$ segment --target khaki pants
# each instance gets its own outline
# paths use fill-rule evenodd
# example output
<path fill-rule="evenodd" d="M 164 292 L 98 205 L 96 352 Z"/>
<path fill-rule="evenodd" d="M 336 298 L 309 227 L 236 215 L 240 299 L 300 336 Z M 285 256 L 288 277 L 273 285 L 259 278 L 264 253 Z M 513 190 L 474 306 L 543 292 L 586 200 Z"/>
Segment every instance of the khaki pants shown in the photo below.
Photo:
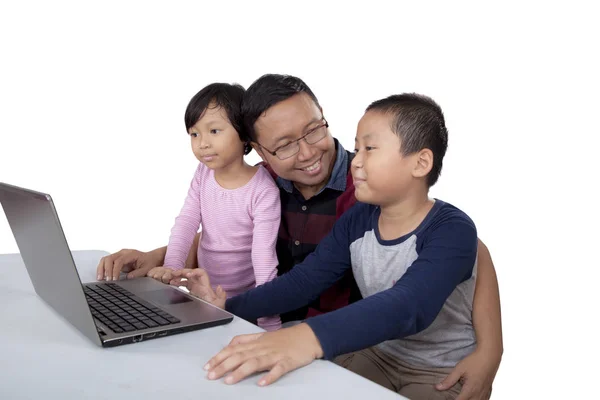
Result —
<path fill-rule="evenodd" d="M 463 385 L 459 382 L 446 391 L 438 391 L 434 386 L 440 382 L 451 372 L 453 368 L 427 368 L 415 367 L 401 362 L 375 347 L 371 347 L 360 351 L 339 356 L 334 359 L 335 363 L 359 375 L 412 400 L 447 400 L 456 399 Z"/>

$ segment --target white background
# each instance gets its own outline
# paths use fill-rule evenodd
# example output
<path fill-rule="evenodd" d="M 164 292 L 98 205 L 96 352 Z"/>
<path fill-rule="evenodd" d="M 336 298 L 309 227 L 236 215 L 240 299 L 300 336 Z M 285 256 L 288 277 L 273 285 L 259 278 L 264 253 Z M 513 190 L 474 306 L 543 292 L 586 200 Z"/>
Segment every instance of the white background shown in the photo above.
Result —
<path fill-rule="evenodd" d="M 295 74 L 305 80 L 320 100 L 334 135 L 351 150 L 357 122 L 368 103 L 389 94 L 413 91 L 429 95 L 439 102 L 445 112 L 450 139 L 441 179 L 431 194 L 459 206 L 475 220 L 481 237 L 491 250 L 499 278 L 503 311 L 505 354 L 494 387 L 494 399 L 591 398 L 597 393 L 598 333 L 590 327 L 598 314 L 598 208 L 596 204 L 599 121 L 598 13 L 589 5 L 572 1 L 567 5 L 500 2 L 496 5 L 458 2 L 396 2 L 388 4 L 372 0 L 356 4 L 303 1 L 294 6 L 281 2 L 126 2 L 2 2 L 0 6 L 0 180 L 52 194 L 71 248 L 115 251 L 123 247 L 148 250 L 166 244 L 173 220 L 180 208 L 196 163 L 188 144 L 182 116 L 189 99 L 205 85 L 215 81 L 238 82 L 246 87 L 267 72 Z M 0 253 L 19 251 L 2 213 L 0 220 Z M 258 160 L 254 152 L 248 161 Z"/>

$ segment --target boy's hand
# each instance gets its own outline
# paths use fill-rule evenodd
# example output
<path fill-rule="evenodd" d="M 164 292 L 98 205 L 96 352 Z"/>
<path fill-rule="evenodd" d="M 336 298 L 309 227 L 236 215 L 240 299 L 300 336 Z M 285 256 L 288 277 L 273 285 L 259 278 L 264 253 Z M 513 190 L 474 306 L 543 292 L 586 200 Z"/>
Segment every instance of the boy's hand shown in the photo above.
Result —
<path fill-rule="evenodd" d="M 226 293 L 220 285 L 214 291 L 210 284 L 210 279 L 206 271 L 200 268 L 194 269 L 184 269 L 172 271 L 173 278 L 169 281 L 171 285 L 178 286 L 184 286 L 189 290 L 191 294 L 220 308 L 225 310 L 225 304 L 227 297 Z"/>
<path fill-rule="evenodd" d="M 314 360 L 323 356 L 322 348 L 312 329 L 307 324 L 303 323 L 293 327 L 282 329 L 278 331 L 238 336 L 234 337 L 230 344 L 205 364 L 204 369 L 208 371 L 208 379 L 218 379 L 230 372 L 223 382 L 227 384 L 234 384 L 254 373 L 262 371 L 270 371 L 258 381 L 258 386 L 265 386 L 274 382 L 282 376 L 289 372 L 309 364 Z"/>
<path fill-rule="evenodd" d="M 137 250 L 127 249 L 123 249 L 118 252 L 111 254 L 102 258 L 97 267 L 97 280 L 119 280 L 120 271 L 128 272 L 127 279 L 146 276 L 149 270 L 162 264 L 162 260 L 152 252 L 142 252 Z"/>
<path fill-rule="evenodd" d="M 459 362 L 450 374 L 440 383 L 435 388 L 442 391 L 451 388 L 454 384 L 460 380 L 462 381 L 462 389 L 456 400 L 487 400 L 491 397 L 492 384 L 499 366 L 500 362 L 497 357 L 493 357 L 481 350 L 475 350 L 474 352 Z"/>
<path fill-rule="evenodd" d="M 150 270 L 147 274 L 147 276 L 159 281 L 167 284 L 170 282 L 173 277 L 173 273 L 174 271 L 170 268 L 162 266 L 160 267 L 155 267 Z"/>

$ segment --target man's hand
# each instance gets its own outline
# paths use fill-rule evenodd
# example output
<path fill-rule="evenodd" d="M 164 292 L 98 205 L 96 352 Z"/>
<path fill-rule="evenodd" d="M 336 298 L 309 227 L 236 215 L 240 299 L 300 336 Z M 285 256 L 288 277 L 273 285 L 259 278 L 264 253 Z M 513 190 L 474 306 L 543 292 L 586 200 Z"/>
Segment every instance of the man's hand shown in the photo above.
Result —
<path fill-rule="evenodd" d="M 214 291 L 210 284 L 210 279 L 206 271 L 200 268 L 194 269 L 184 269 L 172 271 L 173 278 L 170 280 L 170 284 L 176 286 L 185 286 L 193 295 L 202 299 L 224 310 L 227 297 L 226 293 L 220 285 Z"/>
<path fill-rule="evenodd" d="M 238 336 L 234 337 L 230 344 L 205 364 L 204 369 L 208 371 L 208 379 L 218 379 L 230 372 L 223 382 L 230 384 L 234 384 L 254 373 L 264 371 L 270 372 L 259 380 L 258 385 L 265 386 L 274 382 L 282 376 L 289 372 L 309 364 L 314 360 L 323 356 L 322 348 L 312 329 L 307 324 L 303 323 L 293 327 L 282 329 L 278 331 Z"/>
<path fill-rule="evenodd" d="M 499 357 L 487 353 L 481 350 L 477 350 L 458 363 L 451 373 L 440 383 L 435 388 L 442 391 L 451 388 L 459 379 L 462 383 L 462 389 L 456 400 L 488 400 L 491 394 L 492 384 L 500 363 Z"/>
<path fill-rule="evenodd" d="M 150 270 L 147 274 L 147 276 L 152 278 L 160 282 L 167 284 L 173 279 L 173 269 L 166 267 L 162 266 L 160 267 L 155 267 Z"/>
<path fill-rule="evenodd" d="M 120 272 L 129 272 L 127 276 L 128 279 L 145 276 L 153 268 L 162 265 L 163 261 L 158 255 L 153 252 L 141 252 L 137 250 L 127 249 L 123 249 L 118 252 L 111 254 L 102 258 L 97 267 L 97 280 L 102 280 L 106 279 L 107 281 L 118 280 Z"/>

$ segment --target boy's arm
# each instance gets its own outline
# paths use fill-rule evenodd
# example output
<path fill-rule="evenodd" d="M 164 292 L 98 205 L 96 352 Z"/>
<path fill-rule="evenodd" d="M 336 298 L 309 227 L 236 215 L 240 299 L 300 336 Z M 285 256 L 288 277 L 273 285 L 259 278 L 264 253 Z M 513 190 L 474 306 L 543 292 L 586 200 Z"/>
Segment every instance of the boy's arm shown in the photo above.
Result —
<path fill-rule="evenodd" d="M 350 210 L 336 222 L 331 232 L 321 241 L 316 250 L 312 253 L 301 263 L 297 265 L 289 272 L 273 280 L 235 297 L 228 299 L 226 303 L 226 310 L 244 319 L 251 320 L 266 316 L 281 314 L 308 304 L 315 299 L 325 290 L 333 285 L 351 267 L 349 245 L 349 233 L 348 228 L 352 223 L 353 210 Z"/>
<path fill-rule="evenodd" d="M 375 294 L 341 309 L 306 320 L 307 324 L 311 327 L 319 341 L 325 358 L 330 359 L 338 355 L 366 348 L 385 341 L 415 334 L 427 328 L 434 320 L 446 301 L 457 285 L 471 277 L 476 258 L 477 244 L 477 236 L 475 227 L 469 220 L 459 219 L 439 226 L 431 233 L 418 257 L 399 280 L 389 289 Z"/>
<path fill-rule="evenodd" d="M 474 226 L 464 220 L 462 224 L 443 224 L 432 233 L 416 260 L 402 277 L 392 288 L 368 297 L 344 308 L 312 318 L 301 324 L 275 332 L 238 336 L 226 347 L 209 361 L 205 367 L 209 379 L 218 379 L 230 371 L 225 383 L 234 383 L 253 373 L 267 370 L 271 371 L 259 381 L 259 386 L 268 385 L 286 373 L 310 363 L 316 358 L 324 357 L 330 359 L 336 355 L 371 346 L 388 339 L 405 336 L 426 328 L 434 320 L 445 301 L 459 283 L 471 277 L 476 257 L 477 237 Z M 283 279 L 278 277 L 273 283 Z"/>

